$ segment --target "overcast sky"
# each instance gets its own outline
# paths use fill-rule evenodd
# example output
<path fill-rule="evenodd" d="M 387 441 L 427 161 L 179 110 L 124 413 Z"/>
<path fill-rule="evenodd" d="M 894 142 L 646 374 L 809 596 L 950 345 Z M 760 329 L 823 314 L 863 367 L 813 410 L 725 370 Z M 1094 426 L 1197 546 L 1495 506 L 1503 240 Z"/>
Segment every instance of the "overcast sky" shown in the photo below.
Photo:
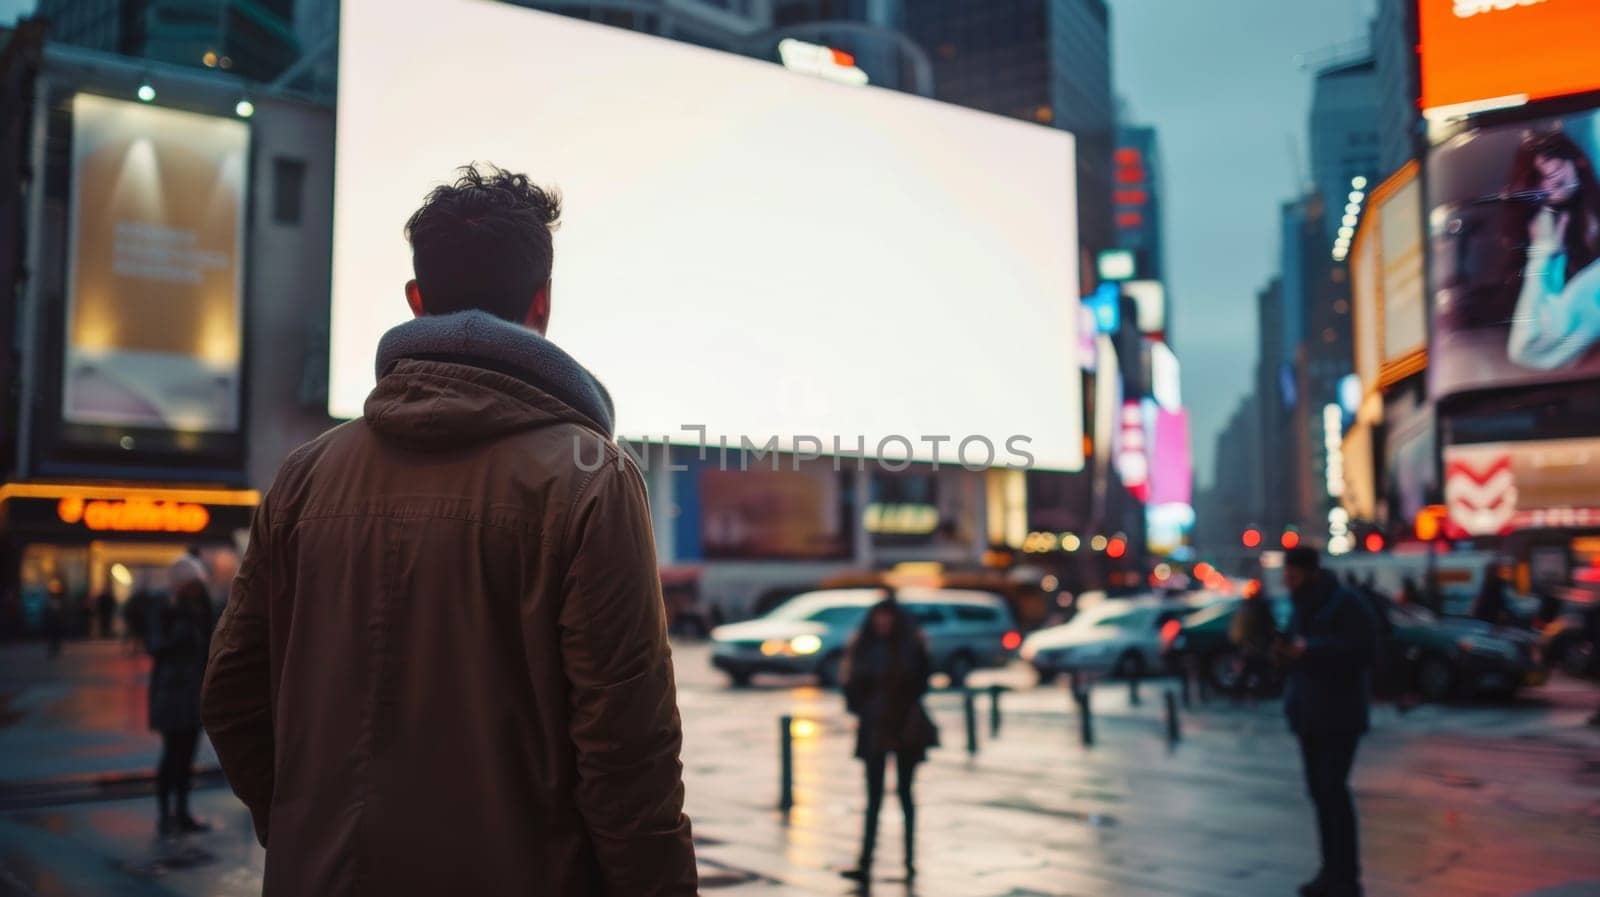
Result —
<path fill-rule="evenodd" d="M 1306 129 L 1310 98 L 1310 72 L 1302 67 L 1364 36 L 1376 5 L 1369 0 L 1112 0 L 1114 88 L 1128 102 L 1129 117 L 1158 127 L 1165 180 L 1165 259 L 1174 315 L 1174 344 L 1183 366 L 1184 401 L 1192 408 L 1197 480 L 1210 483 L 1216 436 L 1250 385 L 1256 356 L 1255 293 L 1277 269 L 1277 203 L 1295 193 L 1296 179 L 1310 176 Z"/>
<path fill-rule="evenodd" d="M 21 14 L 31 11 L 36 5 L 35 0 L 0 0 L 0 24 L 10 25 Z"/>

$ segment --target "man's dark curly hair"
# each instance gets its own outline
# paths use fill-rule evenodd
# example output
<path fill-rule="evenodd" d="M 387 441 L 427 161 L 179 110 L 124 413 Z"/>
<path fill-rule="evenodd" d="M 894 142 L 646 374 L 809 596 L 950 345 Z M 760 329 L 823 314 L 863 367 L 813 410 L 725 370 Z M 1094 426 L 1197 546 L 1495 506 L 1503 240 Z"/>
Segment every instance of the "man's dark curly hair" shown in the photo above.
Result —
<path fill-rule="evenodd" d="M 552 232 L 559 225 L 560 193 L 533 184 L 526 175 L 504 171 L 492 165 L 462 167 L 455 182 L 434 188 L 406 224 L 405 234 L 412 247 L 414 272 L 427 314 L 440 314 L 477 309 L 517 323 L 525 319 L 537 290 L 549 281 L 553 258 Z"/>

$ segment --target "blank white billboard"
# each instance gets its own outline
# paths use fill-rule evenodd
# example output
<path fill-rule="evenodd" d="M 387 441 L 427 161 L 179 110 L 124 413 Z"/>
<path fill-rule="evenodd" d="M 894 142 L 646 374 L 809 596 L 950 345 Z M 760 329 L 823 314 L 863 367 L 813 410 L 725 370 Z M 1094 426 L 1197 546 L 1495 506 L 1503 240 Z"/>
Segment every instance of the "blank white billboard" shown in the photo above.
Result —
<path fill-rule="evenodd" d="M 551 338 L 596 374 L 614 396 L 621 437 L 694 441 L 683 427 L 704 427 L 709 441 L 793 444 L 799 435 L 875 455 L 889 437 L 902 436 L 930 461 L 936 436 L 953 437 L 938 456 L 947 462 L 963 437 L 988 438 L 1007 462 L 1006 441 L 1021 435 L 1039 467 L 1077 471 L 1082 465 L 1073 140 L 1070 134 L 877 88 L 830 83 L 767 63 L 487 0 L 412 0 L 401 13 L 390 0 L 344 0 L 341 23 L 330 408 L 335 417 L 356 417 L 373 382 L 373 357 L 380 335 L 409 316 L 401 290 L 412 269 L 401 227 L 428 191 L 469 160 L 489 161 L 561 189 L 566 209 L 555 242 Z M 884 454 L 901 458 L 905 444 L 892 440 Z"/>

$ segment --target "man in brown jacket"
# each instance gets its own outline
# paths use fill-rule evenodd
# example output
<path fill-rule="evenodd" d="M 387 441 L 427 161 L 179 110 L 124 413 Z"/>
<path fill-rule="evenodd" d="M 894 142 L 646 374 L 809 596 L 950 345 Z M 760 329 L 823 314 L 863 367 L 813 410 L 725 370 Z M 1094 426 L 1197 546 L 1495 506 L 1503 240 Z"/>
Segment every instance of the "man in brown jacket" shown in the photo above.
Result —
<path fill-rule="evenodd" d="M 405 288 L 416 319 L 388 332 L 377 351 L 378 381 L 362 416 L 292 453 L 256 514 L 246 555 L 213 643 L 203 695 L 203 719 L 233 789 L 250 810 L 266 853 L 265 895 L 693 895 L 698 883 L 689 822 L 682 812 L 681 732 L 644 484 L 612 441 L 612 407 L 606 391 L 582 366 L 542 336 L 550 314 L 551 235 L 560 201 L 519 175 L 466 168 L 457 183 L 436 189 L 407 225 L 416 277 Z"/>

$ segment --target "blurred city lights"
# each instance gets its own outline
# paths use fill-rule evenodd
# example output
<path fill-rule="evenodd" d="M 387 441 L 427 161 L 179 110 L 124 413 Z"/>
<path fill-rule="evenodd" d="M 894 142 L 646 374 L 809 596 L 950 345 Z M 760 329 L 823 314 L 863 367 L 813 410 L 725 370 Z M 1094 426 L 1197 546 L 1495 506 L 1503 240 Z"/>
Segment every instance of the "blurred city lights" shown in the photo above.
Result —
<path fill-rule="evenodd" d="M 1108 539 L 1103 535 L 1096 535 L 1092 538 L 1090 543 L 1092 550 L 1099 552 L 1107 549 Z"/>
<path fill-rule="evenodd" d="M 156 90 L 149 82 L 143 82 L 137 89 L 137 96 L 140 101 L 148 103 L 153 101 L 156 96 Z"/>
<path fill-rule="evenodd" d="M 1154 569 L 1154 575 L 1159 580 L 1166 580 L 1171 578 L 1173 571 L 1171 566 L 1166 563 L 1160 563 Z"/>
<path fill-rule="evenodd" d="M 1056 591 L 1059 587 L 1059 578 L 1052 574 L 1044 576 L 1041 582 L 1041 589 L 1045 591 Z"/>
<path fill-rule="evenodd" d="M 1261 545 L 1263 536 L 1259 529 L 1251 528 L 1244 531 L 1242 535 L 1242 542 L 1245 547 L 1251 549 L 1257 548 Z"/>
<path fill-rule="evenodd" d="M 253 116 L 255 108 L 252 102 L 248 99 L 240 99 L 235 106 L 235 112 L 238 117 L 243 118 L 249 118 Z"/>
<path fill-rule="evenodd" d="M 1289 530 L 1283 533 L 1281 539 L 1281 544 L 1284 549 L 1292 549 L 1297 547 L 1300 543 L 1300 537 L 1297 531 Z"/>
<path fill-rule="evenodd" d="M 1123 557 L 1126 553 L 1127 549 L 1127 542 L 1121 538 L 1114 538 L 1109 541 L 1105 547 L 1105 551 L 1108 557 L 1115 559 Z"/>
<path fill-rule="evenodd" d="M 1359 190 L 1365 188 L 1369 180 L 1364 176 L 1357 175 L 1351 179 L 1351 185 L 1354 189 Z"/>
<path fill-rule="evenodd" d="M 1382 535 L 1374 532 L 1367 535 L 1364 540 L 1366 551 L 1376 553 L 1382 551 L 1384 547 L 1384 540 Z"/>
<path fill-rule="evenodd" d="M 1069 552 L 1076 552 L 1081 546 L 1081 541 L 1080 537 L 1073 533 L 1062 533 L 1060 543 L 1062 549 Z"/>
<path fill-rule="evenodd" d="M 121 563 L 116 563 L 111 566 L 110 571 L 111 578 L 119 584 L 125 586 L 132 586 L 134 579 L 132 574 L 127 566 Z"/>
<path fill-rule="evenodd" d="M 790 725 L 790 734 L 796 738 L 809 738 L 815 736 L 818 730 L 817 724 L 813 721 L 808 719 L 793 719 Z"/>

